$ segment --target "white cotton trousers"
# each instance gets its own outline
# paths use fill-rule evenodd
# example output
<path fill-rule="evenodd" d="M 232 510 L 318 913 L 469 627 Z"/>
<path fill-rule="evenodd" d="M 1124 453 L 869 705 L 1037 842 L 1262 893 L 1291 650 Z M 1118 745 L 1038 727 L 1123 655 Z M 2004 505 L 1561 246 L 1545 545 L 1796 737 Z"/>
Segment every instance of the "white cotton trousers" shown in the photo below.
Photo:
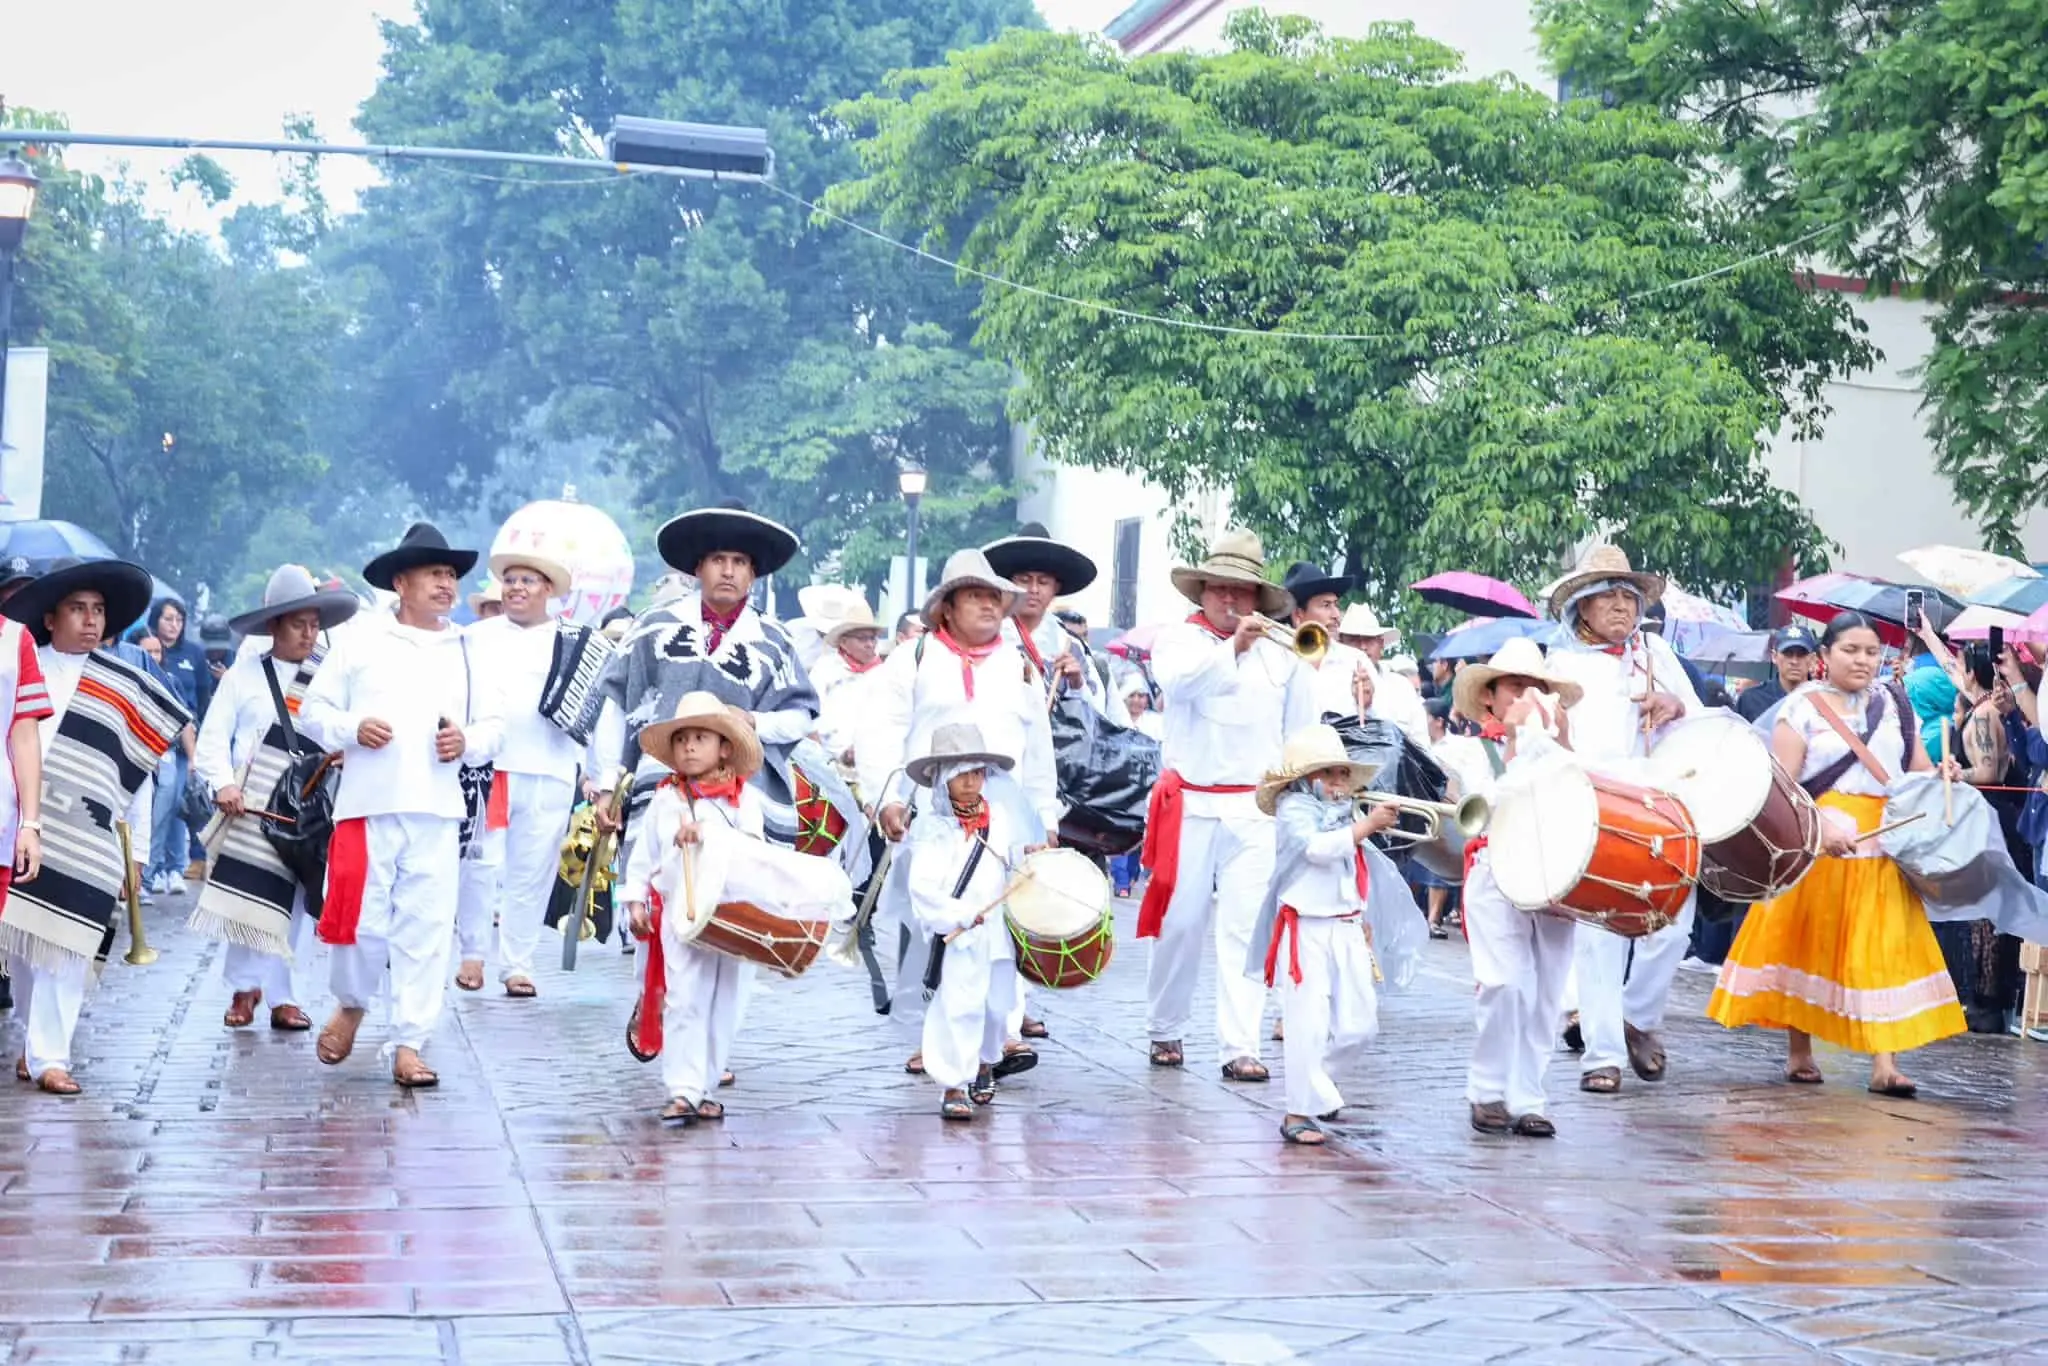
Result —
<path fill-rule="evenodd" d="M 1266 988 L 1242 971 L 1273 869 L 1276 842 L 1273 821 L 1258 812 L 1250 794 L 1244 794 L 1240 811 L 1222 817 L 1185 814 L 1181 831 L 1177 880 L 1158 938 L 1152 942 L 1148 964 L 1148 1038 L 1157 1041 L 1184 1040 L 1202 967 L 1212 948 L 1217 961 L 1216 984 L 1217 1030 L 1221 1061 L 1260 1056 L 1260 1020 Z"/>
<path fill-rule="evenodd" d="M 483 832 L 462 865 L 457 930 L 458 953 L 463 960 L 487 960 L 495 919 L 500 983 L 516 976 L 533 978 L 535 957 L 559 864 L 561 843 L 574 802 L 574 789 L 568 781 L 539 775 L 503 774 L 496 780 L 508 782 L 508 829 Z"/>
<path fill-rule="evenodd" d="M 726 1068 L 750 992 L 754 965 L 738 958 L 685 944 L 676 939 L 668 917 L 663 917 L 665 996 L 662 1018 L 663 1036 L 660 1064 L 663 1082 L 669 1096 L 695 1106 L 710 1096 Z"/>
<path fill-rule="evenodd" d="M 1371 953 L 1360 918 L 1299 917 L 1282 933 L 1274 977 L 1280 995 L 1285 1031 L 1283 1054 L 1287 1114 L 1319 1117 L 1345 1105 L 1331 1073 L 1350 1063 L 1379 1030 Z M 1297 959 L 1302 980 L 1294 982 L 1291 970 Z"/>
<path fill-rule="evenodd" d="M 923 1014 L 922 1055 L 926 1075 L 945 1089 L 964 1089 L 974 1080 L 981 1066 L 1000 1062 L 1009 1032 L 1008 1021 L 1019 995 L 1014 952 L 1005 921 L 999 911 L 946 946 L 939 990 Z"/>
<path fill-rule="evenodd" d="M 459 819 L 419 814 L 385 814 L 366 817 L 368 868 L 355 944 L 332 946 L 331 987 L 341 1007 L 367 1010 L 388 967 L 390 984 L 390 1047 L 423 1048 L 438 1022 L 445 1000 L 459 881 Z"/>
<path fill-rule="evenodd" d="M 39 1080 L 46 1071 L 55 1068 L 71 1071 L 72 1044 L 93 969 L 89 958 L 69 958 L 57 967 L 37 967 L 18 955 L 10 955 L 8 970 L 14 1001 L 13 1013 L 24 1025 L 24 1054 L 32 1080 Z"/>
<path fill-rule="evenodd" d="M 1581 1061 L 1582 1073 L 1605 1067 L 1628 1068 L 1625 1023 L 1642 1030 L 1661 1029 L 1672 983 L 1688 948 L 1697 898 L 1689 895 L 1676 923 L 1651 935 L 1633 940 L 1586 926 L 1576 935 L 1575 959 L 1579 1022 L 1586 1047 Z"/>
<path fill-rule="evenodd" d="M 263 1004 L 272 1008 L 302 1004 L 297 984 L 297 967 L 308 959 L 314 948 L 314 920 L 307 912 L 303 890 L 294 895 L 287 936 L 290 949 L 289 957 L 230 942 L 226 944 L 222 964 L 222 979 L 231 992 L 261 991 Z"/>
<path fill-rule="evenodd" d="M 1475 1104 L 1502 1102 L 1513 1117 L 1545 1114 L 1544 1075 L 1555 1047 L 1561 1003 L 1572 966 L 1574 939 L 1605 933 L 1581 929 L 1568 919 L 1518 909 L 1501 894 L 1490 867 L 1490 851 L 1480 852 L 1464 885 L 1464 918 L 1476 988 L 1476 1037 L 1468 1071 L 1467 1100 Z"/>

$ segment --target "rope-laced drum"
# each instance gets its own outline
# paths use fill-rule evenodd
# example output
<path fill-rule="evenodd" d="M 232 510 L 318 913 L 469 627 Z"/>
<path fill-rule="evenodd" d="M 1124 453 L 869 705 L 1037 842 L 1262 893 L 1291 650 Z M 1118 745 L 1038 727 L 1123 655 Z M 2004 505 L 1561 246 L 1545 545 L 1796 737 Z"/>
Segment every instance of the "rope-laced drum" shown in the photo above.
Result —
<path fill-rule="evenodd" d="M 1056 989 L 1076 987 L 1097 980 L 1106 969 L 1115 950 L 1110 882 L 1083 854 L 1069 848 L 1052 848 L 1028 855 L 1019 865 L 1005 902 L 1006 920 L 1014 943 L 1019 973 L 1037 984 Z"/>
<path fill-rule="evenodd" d="M 1678 796 L 1692 816 L 1704 847 L 1699 882 L 1707 891 L 1730 902 L 1751 903 L 1783 896 L 1809 871 L 1820 854 L 1820 810 L 1797 782 L 1776 763 L 1761 735 L 1740 718 L 1721 711 L 1679 721 L 1660 739 L 1651 762 L 1659 785 Z"/>

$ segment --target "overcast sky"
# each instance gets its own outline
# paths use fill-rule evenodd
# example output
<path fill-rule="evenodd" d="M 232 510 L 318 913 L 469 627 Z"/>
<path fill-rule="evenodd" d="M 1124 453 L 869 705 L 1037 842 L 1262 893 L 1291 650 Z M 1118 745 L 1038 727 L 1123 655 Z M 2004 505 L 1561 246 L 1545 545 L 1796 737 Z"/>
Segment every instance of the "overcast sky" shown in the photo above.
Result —
<path fill-rule="evenodd" d="M 9 4 L 0 51 L 0 93 L 10 105 L 60 111 L 75 131 L 259 139 L 276 138 L 288 113 L 309 113 L 328 141 L 359 141 L 351 125 L 354 111 L 376 84 L 381 53 L 378 20 L 412 16 L 411 0 L 62 0 L 50 4 Z M 73 164 L 108 173 L 124 160 L 136 173 L 158 181 L 182 153 L 79 148 L 68 154 Z M 274 160 L 260 155 L 237 153 L 220 157 L 246 199 L 270 200 L 279 194 Z M 1129 0 L 1039 0 L 1041 12 L 1056 26 L 1099 28 Z M 377 175 L 370 163 L 349 158 L 329 158 L 322 166 L 323 183 L 339 206 Z M 178 204 L 171 192 L 160 187 L 154 196 L 167 207 Z"/>

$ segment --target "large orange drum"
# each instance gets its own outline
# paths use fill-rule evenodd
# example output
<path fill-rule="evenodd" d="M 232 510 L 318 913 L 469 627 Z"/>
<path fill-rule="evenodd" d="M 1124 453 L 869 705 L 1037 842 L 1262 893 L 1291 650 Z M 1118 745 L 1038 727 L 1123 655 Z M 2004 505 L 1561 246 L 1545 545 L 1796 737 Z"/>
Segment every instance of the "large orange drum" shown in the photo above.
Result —
<path fill-rule="evenodd" d="M 1811 798 L 1775 761 L 1762 737 L 1749 724 L 1724 711 L 1682 719 L 1660 740 L 1651 762 L 1658 785 L 1678 796 L 1694 818 L 1704 846 L 1700 885 L 1728 902 L 1751 903 L 1775 898 L 1790 890 L 1813 866 L 1820 853 L 1820 812 Z"/>
<path fill-rule="evenodd" d="M 1672 794 L 1589 771 L 1572 762 L 1559 760 L 1502 789 L 1489 831 L 1489 861 L 1497 884 L 1509 903 L 1528 911 L 1556 915 L 1633 939 L 1675 924 L 1699 877 L 1703 848 L 1693 821 L 1682 802 Z"/>

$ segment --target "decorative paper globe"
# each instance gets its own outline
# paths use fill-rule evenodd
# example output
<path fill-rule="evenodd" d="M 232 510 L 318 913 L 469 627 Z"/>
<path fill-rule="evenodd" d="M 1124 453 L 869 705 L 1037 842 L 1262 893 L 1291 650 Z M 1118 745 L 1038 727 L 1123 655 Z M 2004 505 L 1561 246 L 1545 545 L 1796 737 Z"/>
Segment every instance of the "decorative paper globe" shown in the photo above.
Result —
<path fill-rule="evenodd" d="M 560 563 L 572 572 L 571 588 L 560 614 L 565 620 L 593 626 L 605 612 L 625 602 L 633 585 L 634 559 L 627 538 L 618 525 L 601 509 L 575 499 L 573 487 L 565 487 L 561 498 L 535 501 L 516 510 L 499 530 L 490 547 L 491 556 L 526 551 Z"/>

